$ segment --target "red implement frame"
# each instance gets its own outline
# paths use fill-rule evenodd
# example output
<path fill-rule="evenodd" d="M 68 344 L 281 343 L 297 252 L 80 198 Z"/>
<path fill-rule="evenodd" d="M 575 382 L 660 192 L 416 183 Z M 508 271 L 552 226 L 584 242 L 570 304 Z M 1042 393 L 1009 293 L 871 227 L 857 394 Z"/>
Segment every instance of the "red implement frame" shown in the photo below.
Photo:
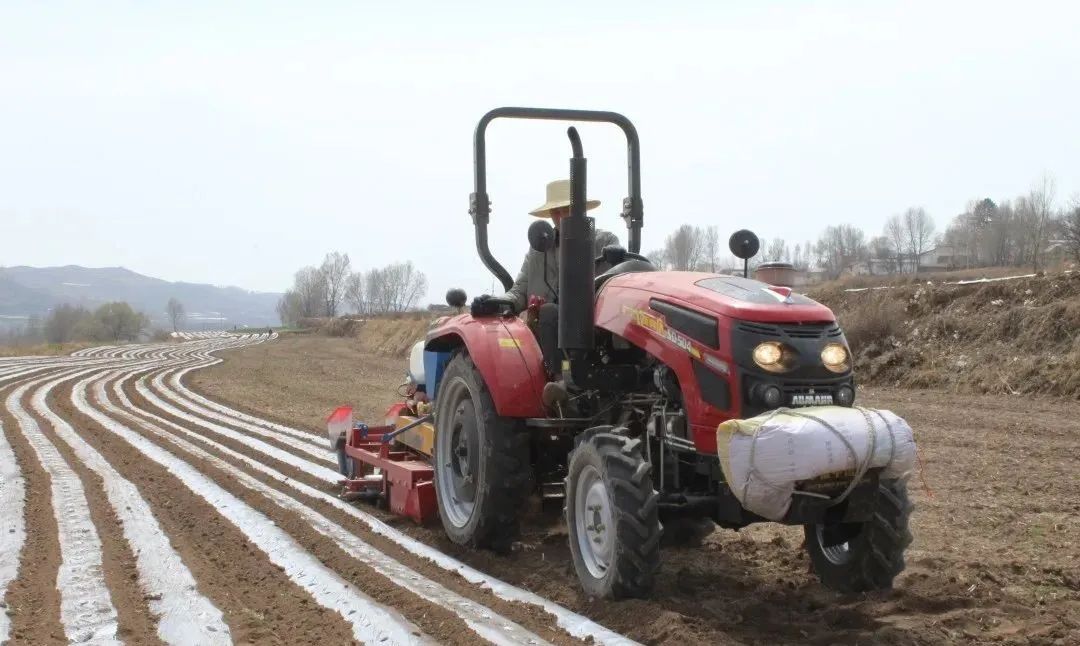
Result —
<path fill-rule="evenodd" d="M 383 435 L 396 430 L 390 425 L 349 429 L 346 435 L 345 454 L 369 467 L 381 469 L 381 478 L 368 476 L 342 482 L 348 491 L 379 491 L 393 513 L 410 517 L 418 523 L 423 523 L 437 516 L 436 496 L 433 481 L 433 469 L 424 456 L 400 446 L 395 447 L 392 442 L 383 443 Z M 359 469 L 358 472 L 370 472 L 370 469 Z"/>

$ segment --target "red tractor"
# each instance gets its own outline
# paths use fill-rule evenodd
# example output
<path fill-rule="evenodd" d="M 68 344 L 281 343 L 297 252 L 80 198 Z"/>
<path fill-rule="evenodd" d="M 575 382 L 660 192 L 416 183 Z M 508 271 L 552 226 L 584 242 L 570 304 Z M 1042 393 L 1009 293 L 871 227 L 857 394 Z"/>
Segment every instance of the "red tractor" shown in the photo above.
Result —
<path fill-rule="evenodd" d="M 855 390 L 846 340 L 830 309 L 788 289 L 737 276 L 660 270 L 639 253 L 643 219 L 638 136 L 630 121 L 617 113 L 554 109 L 500 108 L 483 116 L 474 134 L 475 189 L 470 202 L 477 250 L 485 266 L 509 289 L 512 278 L 489 250 L 487 236 L 490 208 L 486 185 L 485 131 L 494 118 L 608 122 L 621 128 L 628 141 L 629 196 L 622 201 L 629 248 L 608 247 L 594 254 L 594 220 L 585 216 L 586 164 L 577 130 L 570 128 L 571 214 L 560 223 L 558 303 L 531 304 L 525 316 L 497 296 L 477 299 L 470 310 L 440 320 L 428 331 L 415 381 L 430 400 L 434 433 L 431 461 L 438 513 L 449 538 L 461 545 L 505 551 L 516 538 L 527 497 L 562 498 L 575 569 L 587 595 L 609 599 L 648 594 L 659 566 L 662 527 L 680 519 L 707 520 L 734 530 L 766 519 L 744 508 L 726 480 L 719 455 L 717 427 L 726 420 L 750 418 L 775 409 L 805 406 L 853 406 Z M 904 565 L 910 507 L 903 479 L 881 479 L 881 469 L 868 469 L 855 480 L 806 483 L 815 493 L 796 497 L 779 523 L 805 526 L 806 546 L 815 571 L 826 586 L 849 592 L 889 587 Z M 546 250 L 556 239 L 549 223 L 537 221 L 528 231 L 531 246 Z M 732 250 L 745 259 L 757 252 L 757 238 L 745 230 L 732 237 Z M 450 290 L 447 303 L 464 311 L 467 297 L 459 290 Z"/>

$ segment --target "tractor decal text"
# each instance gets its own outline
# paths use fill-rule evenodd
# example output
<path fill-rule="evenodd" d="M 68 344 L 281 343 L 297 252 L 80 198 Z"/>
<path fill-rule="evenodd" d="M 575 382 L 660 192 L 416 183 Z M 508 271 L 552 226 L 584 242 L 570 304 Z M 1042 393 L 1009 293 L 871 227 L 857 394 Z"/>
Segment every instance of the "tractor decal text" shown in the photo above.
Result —
<path fill-rule="evenodd" d="M 684 350 L 696 359 L 701 359 L 701 353 L 688 338 L 667 326 L 665 321 L 661 318 L 643 310 L 623 305 L 623 313 L 629 315 L 635 324 L 652 332 Z"/>

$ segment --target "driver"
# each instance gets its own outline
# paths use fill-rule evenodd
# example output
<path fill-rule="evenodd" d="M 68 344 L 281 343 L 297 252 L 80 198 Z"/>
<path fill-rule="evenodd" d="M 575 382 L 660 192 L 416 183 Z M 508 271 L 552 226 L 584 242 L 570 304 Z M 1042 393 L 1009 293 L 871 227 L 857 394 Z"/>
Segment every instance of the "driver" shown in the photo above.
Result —
<path fill-rule="evenodd" d="M 557 297 L 558 281 L 558 261 L 559 227 L 561 220 L 570 214 L 570 180 L 557 180 L 546 184 L 546 202 L 528 213 L 539 218 L 550 218 L 556 231 L 555 245 L 545 252 L 539 252 L 530 248 L 526 255 L 520 271 L 514 284 L 503 297 L 514 302 L 514 308 L 517 313 L 526 309 L 530 297 L 535 296 L 541 298 L 547 303 L 554 303 Z M 599 200 L 586 200 L 586 210 L 592 210 L 600 205 Z"/>

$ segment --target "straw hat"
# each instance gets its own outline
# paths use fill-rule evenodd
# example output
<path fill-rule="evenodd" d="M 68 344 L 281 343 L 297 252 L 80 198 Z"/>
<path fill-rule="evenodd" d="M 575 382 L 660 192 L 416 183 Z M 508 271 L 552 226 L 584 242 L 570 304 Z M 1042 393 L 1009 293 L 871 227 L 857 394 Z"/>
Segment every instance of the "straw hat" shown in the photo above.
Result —
<path fill-rule="evenodd" d="M 557 208 L 570 207 L 570 180 L 558 180 L 548 183 L 546 189 L 546 203 L 529 212 L 529 214 L 538 217 L 549 217 L 549 211 Z M 600 205 L 600 200 L 587 200 L 586 205 L 586 210 L 594 209 Z"/>

